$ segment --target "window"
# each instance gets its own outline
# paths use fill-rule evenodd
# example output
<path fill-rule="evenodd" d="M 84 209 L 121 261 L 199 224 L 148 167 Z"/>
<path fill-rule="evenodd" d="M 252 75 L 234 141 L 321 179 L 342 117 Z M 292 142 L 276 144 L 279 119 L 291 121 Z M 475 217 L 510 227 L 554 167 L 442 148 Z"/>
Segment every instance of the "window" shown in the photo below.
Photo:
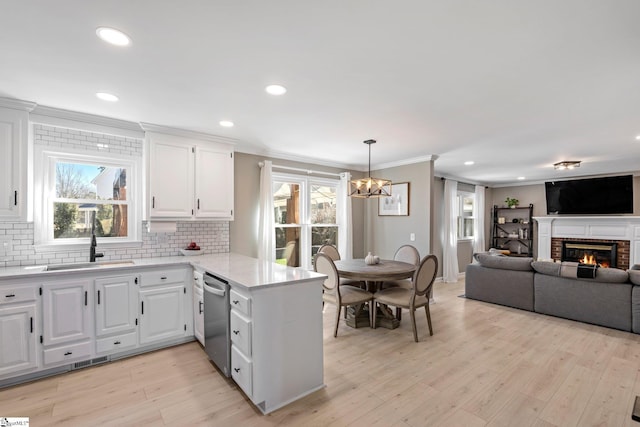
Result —
<path fill-rule="evenodd" d="M 474 193 L 458 191 L 457 199 L 458 201 L 458 226 L 457 233 L 459 240 L 466 240 L 473 239 L 474 235 L 474 216 L 475 200 Z"/>
<path fill-rule="evenodd" d="M 273 174 L 272 192 L 274 201 L 275 239 L 276 262 L 287 265 L 296 267 L 300 266 L 308 269 L 312 268 L 312 260 L 317 251 L 322 244 L 328 244 L 337 245 L 338 228 L 337 219 L 337 198 L 338 180 L 300 177 L 293 175 Z"/>
<path fill-rule="evenodd" d="M 36 156 L 38 162 L 35 183 L 37 197 L 34 206 L 34 217 L 36 228 L 37 243 L 42 245 L 61 244 L 88 244 L 93 228 L 99 243 L 129 242 L 139 240 L 138 231 L 139 214 L 134 201 L 138 193 L 136 180 L 137 162 L 132 159 L 47 151 L 40 148 Z"/>

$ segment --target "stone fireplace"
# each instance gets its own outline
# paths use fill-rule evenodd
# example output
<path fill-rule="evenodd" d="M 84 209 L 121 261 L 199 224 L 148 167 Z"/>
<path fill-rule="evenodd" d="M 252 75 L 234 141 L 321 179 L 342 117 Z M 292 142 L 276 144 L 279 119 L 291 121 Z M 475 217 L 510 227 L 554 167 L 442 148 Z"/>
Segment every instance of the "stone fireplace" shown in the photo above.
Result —
<path fill-rule="evenodd" d="M 544 217 L 534 217 L 538 224 L 538 234 L 537 259 L 567 260 L 580 261 L 575 257 L 586 255 L 598 255 L 600 260 L 618 268 L 626 269 L 635 264 L 640 264 L 640 217 L 634 216 L 607 216 L 581 217 L 548 216 Z"/>

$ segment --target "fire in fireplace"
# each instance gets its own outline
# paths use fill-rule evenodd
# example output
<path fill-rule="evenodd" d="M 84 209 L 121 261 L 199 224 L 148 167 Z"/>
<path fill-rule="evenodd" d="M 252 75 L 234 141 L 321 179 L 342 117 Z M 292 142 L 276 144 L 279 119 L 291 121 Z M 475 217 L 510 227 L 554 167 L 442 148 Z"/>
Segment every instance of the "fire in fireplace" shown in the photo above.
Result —
<path fill-rule="evenodd" d="M 601 242 L 567 241 L 562 241 L 562 261 L 572 261 L 587 264 L 596 264 L 603 268 L 616 267 L 617 253 L 617 243 Z"/>

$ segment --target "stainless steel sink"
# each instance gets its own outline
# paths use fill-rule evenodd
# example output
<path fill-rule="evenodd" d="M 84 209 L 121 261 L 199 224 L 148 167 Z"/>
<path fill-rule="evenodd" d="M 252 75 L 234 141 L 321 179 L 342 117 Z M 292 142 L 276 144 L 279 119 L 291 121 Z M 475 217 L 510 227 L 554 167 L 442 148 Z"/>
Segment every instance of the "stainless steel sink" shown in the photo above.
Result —
<path fill-rule="evenodd" d="M 46 266 L 45 271 L 58 271 L 67 270 L 86 269 L 90 269 L 123 266 L 132 265 L 135 263 L 132 261 L 115 261 L 111 262 L 91 263 L 90 262 L 84 263 L 62 264 L 50 265 Z"/>

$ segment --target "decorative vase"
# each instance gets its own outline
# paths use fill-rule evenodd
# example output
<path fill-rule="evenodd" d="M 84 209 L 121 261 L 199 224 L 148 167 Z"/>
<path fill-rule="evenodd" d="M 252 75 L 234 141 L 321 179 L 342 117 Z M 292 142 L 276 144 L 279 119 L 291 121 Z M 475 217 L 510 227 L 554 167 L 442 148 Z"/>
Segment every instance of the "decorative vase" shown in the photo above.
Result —
<path fill-rule="evenodd" d="M 367 265 L 371 265 L 375 264 L 375 257 L 370 253 L 372 252 L 368 252 L 368 254 L 365 258 L 365 262 Z"/>

